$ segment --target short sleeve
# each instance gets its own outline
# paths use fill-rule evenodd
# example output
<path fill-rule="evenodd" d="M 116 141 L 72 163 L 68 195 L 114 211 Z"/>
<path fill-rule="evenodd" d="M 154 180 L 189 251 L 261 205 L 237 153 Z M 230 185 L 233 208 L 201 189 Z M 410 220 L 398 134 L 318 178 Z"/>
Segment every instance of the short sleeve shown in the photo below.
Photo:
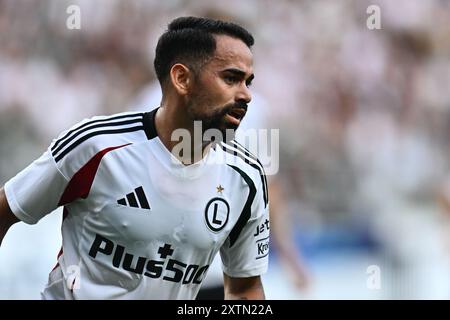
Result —
<path fill-rule="evenodd" d="M 85 199 L 88 195 L 98 167 L 103 156 L 108 152 L 131 143 L 135 139 L 146 139 L 146 135 L 136 123 L 142 123 L 143 113 L 122 113 L 114 116 L 99 116 L 89 119 L 85 119 L 62 133 L 55 139 L 45 153 L 5 184 L 5 192 L 8 203 L 14 214 L 21 220 L 30 224 L 35 224 L 47 214 L 51 212 L 59 206 L 68 204 L 80 198 Z M 130 119 L 125 122 L 125 128 L 122 119 Z M 123 133 L 107 135 L 106 133 L 118 133 Z M 105 130 L 106 127 L 115 130 Z"/>
<path fill-rule="evenodd" d="M 51 212 L 58 207 L 59 200 L 68 182 L 66 178 L 58 169 L 49 149 L 44 154 L 6 183 L 4 187 L 5 192 L 8 203 L 13 213 L 21 220 L 29 224 L 35 224 L 47 214 Z"/>
<path fill-rule="evenodd" d="M 261 275 L 267 271 L 268 267 L 269 243 L 270 226 L 269 207 L 264 201 L 261 195 L 255 198 L 255 203 L 252 207 L 252 213 L 236 240 L 232 242 L 229 237 L 223 245 L 220 250 L 223 266 L 223 270 L 228 276 L 235 277 L 248 277 Z"/>

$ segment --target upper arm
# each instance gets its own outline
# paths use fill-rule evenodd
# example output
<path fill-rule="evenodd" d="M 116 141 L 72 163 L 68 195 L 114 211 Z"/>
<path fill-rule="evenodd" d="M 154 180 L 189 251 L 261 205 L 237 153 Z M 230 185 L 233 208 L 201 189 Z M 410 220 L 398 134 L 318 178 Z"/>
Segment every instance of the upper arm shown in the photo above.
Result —
<path fill-rule="evenodd" d="M 248 221 L 245 220 L 245 212 L 242 213 L 226 240 L 220 248 L 220 253 L 223 265 L 223 271 L 229 276 L 241 279 L 249 277 L 254 277 L 262 274 L 266 272 L 268 268 L 269 242 L 270 234 L 270 225 L 269 210 L 261 205 L 263 201 L 259 201 L 259 205 L 257 204 L 252 207 L 252 212 L 247 215 Z"/>
<path fill-rule="evenodd" d="M 0 191 L 0 245 L 2 241 L 4 236 L 10 227 L 10 226 L 19 221 L 16 216 L 15 216 L 11 210 L 7 201 L 5 193 L 3 188 L 1 188 Z"/>
<path fill-rule="evenodd" d="M 28 224 L 35 224 L 43 217 L 58 207 L 58 203 L 62 193 L 67 185 L 67 180 L 57 167 L 51 154 L 48 149 L 38 158 L 8 181 L 4 186 L 4 192 L 10 209 L 18 219 Z"/>
<path fill-rule="evenodd" d="M 265 183 L 265 177 L 262 175 L 263 171 L 256 161 L 245 158 L 250 162 L 250 166 L 241 159 L 237 157 L 233 157 L 230 161 L 235 160 L 230 166 L 234 173 L 239 175 L 240 183 L 236 183 L 234 187 L 237 193 L 244 195 L 240 214 L 226 240 L 221 247 L 220 250 L 223 266 L 223 271 L 230 277 L 238 279 L 252 278 L 260 275 L 266 272 L 268 268 L 269 240 L 270 232 L 270 222 L 268 200 Z"/>
<path fill-rule="evenodd" d="M 230 277 L 224 273 L 224 281 L 225 299 L 229 300 L 234 299 L 239 299 L 260 300 L 265 299 L 264 289 L 262 283 L 260 276 L 249 277 L 241 278 Z"/>

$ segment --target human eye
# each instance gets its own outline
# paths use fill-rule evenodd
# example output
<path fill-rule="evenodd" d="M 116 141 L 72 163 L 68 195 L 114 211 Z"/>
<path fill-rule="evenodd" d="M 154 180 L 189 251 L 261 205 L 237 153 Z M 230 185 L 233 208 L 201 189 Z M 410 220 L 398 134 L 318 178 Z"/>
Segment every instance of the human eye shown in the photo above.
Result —
<path fill-rule="evenodd" d="M 231 84 L 235 84 L 239 82 L 239 79 L 235 76 L 229 75 L 225 75 L 224 77 L 224 81 L 228 84 L 233 85 Z"/>

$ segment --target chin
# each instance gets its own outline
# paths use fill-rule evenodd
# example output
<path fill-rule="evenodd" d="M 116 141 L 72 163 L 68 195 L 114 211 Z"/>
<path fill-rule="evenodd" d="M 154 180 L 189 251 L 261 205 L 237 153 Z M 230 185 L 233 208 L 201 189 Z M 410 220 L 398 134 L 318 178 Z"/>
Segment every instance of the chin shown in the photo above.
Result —
<path fill-rule="evenodd" d="M 235 137 L 236 131 L 238 127 L 239 126 L 232 126 L 230 125 L 225 128 L 226 129 L 221 130 L 225 142 L 228 142 L 234 139 Z"/>
<path fill-rule="evenodd" d="M 222 135 L 224 142 L 225 140 L 229 141 L 233 139 L 234 139 L 235 131 L 239 128 L 239 124 L 231 122 L 225 117 L 217 119 L 214 121 L 209 121 L 208 125 L 203 126 L 203 130 L 205 131 L 209 129 L 215 129 L 220 131 Z M 228 130 L 228 134 L 230 137 L 226 136 Z"/>

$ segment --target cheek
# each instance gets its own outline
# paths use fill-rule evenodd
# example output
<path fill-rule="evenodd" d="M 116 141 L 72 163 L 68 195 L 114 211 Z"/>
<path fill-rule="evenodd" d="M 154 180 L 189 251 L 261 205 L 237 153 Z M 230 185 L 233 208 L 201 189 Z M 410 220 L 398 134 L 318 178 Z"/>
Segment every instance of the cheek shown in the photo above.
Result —
<path fill-rule="evenodd" d="M 233 92 L 231 88 L 225 84 L 216 84 L 211 88 L 210 93 L 210 98 L 214 105 L 222 107 L 227 104 L 233 101 Z"/>
<path fill-rule="evenodd" d="M 202 84 L 195 89 L 199 93 L 196 97 L 196 101 L 199 107 L 205 111 L 214 110 L 220 108 L 234 101 L 233 89 L 231 88 L 220 79 L 210 78 L 208 79 L 203 79 Z"/>

